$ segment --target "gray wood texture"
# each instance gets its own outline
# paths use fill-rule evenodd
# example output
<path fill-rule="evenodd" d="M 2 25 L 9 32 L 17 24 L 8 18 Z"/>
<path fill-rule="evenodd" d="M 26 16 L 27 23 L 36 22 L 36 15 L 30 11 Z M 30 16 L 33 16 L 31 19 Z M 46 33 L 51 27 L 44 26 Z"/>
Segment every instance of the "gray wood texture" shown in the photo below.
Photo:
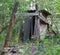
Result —
<path fill-rule="evenodd" d="M 25 21 L 24 33 L 23 40 L 25 42 L 29 41 L 30 33 L 30 17 L 28 20 L 28 17 Z"/>
<path fill-rule="evenodd" d="M 40 35 L 39 27 L 40 25 L 40 21 L 36 16 L 35 18 L 35 22 L 34 33 L 35 39 L 37 39 L 38 39 Z M 37 38 L 37 37 L 38 37 L 38 38 Z"/>

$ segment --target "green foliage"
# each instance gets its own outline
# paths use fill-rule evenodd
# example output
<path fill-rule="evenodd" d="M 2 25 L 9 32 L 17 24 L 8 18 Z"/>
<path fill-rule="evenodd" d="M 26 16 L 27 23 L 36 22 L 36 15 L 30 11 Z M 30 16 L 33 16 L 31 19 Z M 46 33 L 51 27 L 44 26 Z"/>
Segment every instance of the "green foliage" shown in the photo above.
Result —
<path fill-rule="evenodd" d="M 60 21 L 58 20 L 54 17 L 54 19 L 53 24 L 56 25 L 52 27 L 57 33 L 56 37 L 55 35 L 54 38 L 50 39 L 44 39 L 43 41 L 43 45 L 41 42 L 40 45 L 38 41 L 37 41 L 33 43 L 29 44 L 31 43 L 26 43 L 28 44 L 24 45 L 24 52 L 26 53 L 21 53 L 24 55 L 28 55 L 30 52 L 30 55 L 31 55 L 31 48 L 30 50 L 31 44 L 34 44 L 38 49 L 39 47 L 39 51 L 37 51 L 37 55 L 44 55 L 42 54 L 47 55 L 60 55 L 60 33 L 58 32 L 59 30 L 58 31 L 58 26 L 56 26 L 60 24 Z M 5 26 L 9 25 L 10 21 L 12 14 L 11 16 L 12 12 L 13 6 L 15 0 L 0 0 L 0 31 L 1 31 L 3 27 L 9 28 Z M 56 13 L 60 13 L 60 0 L 36 0 L 35 2 L 37 3 L 38 1 L 39 9 L 47 9 L 50 13 L 55 14 Z M 18 42 L 19 36 L 18 38 L 19 34 L 18 31 L 19 33 L 19 27 L 25 24 L 20 23 L 20 26 L 17 21 L 12 31 L 12 35 L 11 44 L 14 45 L 18 45 Z M 19 4 L 17 12 L 18 13 L 26 12 L 29 8 L 29 4 L 30 4 L 32 0 L 27 1 L 25 0 L 18 0 L 19 2 Z M 6 37 L 7 31 L 7 29 L 5 29 L 0 35 L 0 43 L 4 43 Z M 26 17 L 16 17 L 16 21 L 18 18 L 21 18 L 23 21 L 25 18 Z M 2 46 L 3 45 L 0 45 L 0 49 Z M 18 50 L 20 49 L 18 48 L 17 48 Z M 18 47 L 19 47 L 20 46 L 18 46 Z M 25 52 L 25 51 L 26 51 L 27 52 Z"/>

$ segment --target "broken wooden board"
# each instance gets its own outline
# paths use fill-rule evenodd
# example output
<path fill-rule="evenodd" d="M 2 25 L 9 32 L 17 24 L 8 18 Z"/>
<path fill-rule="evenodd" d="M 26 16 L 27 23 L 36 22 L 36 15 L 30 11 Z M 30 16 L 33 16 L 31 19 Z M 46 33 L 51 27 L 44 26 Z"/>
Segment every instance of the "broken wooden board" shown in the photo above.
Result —
<path fill-rule="evenodd" d="M 36 13 L 15 13 L 16 16 L 38 16 L 40 14 Z"/>
<path fill-rule="evenodd" d="M 38 17 L 47 24 L 49 24 L 47 19 L 40 13 L 40 15 Z"/>
<path fill-rule="evenodd" d="M 28 17 L 25 22 L 24 33 L 23 40 L 24 42 L 28 42 L 29 41 L 30 33 L 30 26 L 31 26 L 30 22 L 30 18 Z M 28 20 L 28 18 L 29 18 L 29 19 Z"/>

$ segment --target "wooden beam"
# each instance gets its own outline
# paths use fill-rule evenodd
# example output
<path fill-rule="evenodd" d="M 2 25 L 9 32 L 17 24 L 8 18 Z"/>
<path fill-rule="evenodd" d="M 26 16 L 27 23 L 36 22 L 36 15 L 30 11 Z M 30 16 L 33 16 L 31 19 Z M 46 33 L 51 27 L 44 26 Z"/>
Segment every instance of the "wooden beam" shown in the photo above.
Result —
<path fill-rule="evenodd" d="M 46 19 L 41 13 L 38 17 L 47 24 L 49 24 L 47 19 Z"/>
<path fill-rule="evenodd" d="M 35 21 L 34 32 L 35 40 L 38 40 L 40 36 L 40 30 L 39 32 L 40 26 L 39 28 L 40 24 L 40 19 L 37 18 L 39 17 L 35 17 Z"/>
<path fill-rule="evenodd" d="M 40 14 L 36 13 L 15 13 L 16 16 L 38 16 Z"/>

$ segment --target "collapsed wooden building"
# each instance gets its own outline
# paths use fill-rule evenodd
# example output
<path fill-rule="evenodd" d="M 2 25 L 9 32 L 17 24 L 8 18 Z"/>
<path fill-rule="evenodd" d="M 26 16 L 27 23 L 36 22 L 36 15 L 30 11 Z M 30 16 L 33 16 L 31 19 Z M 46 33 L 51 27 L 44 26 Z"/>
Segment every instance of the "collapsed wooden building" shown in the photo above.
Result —
<path fill-rule="evenodd" d="M 16 15 L 23 16 L 27 16 L 26 20 L 25 18 L 24 28 L 22 32 L 24 33 L 21 33 L 22 41 L 26 42 L 27 41 L 31 41 L 32 39 L 37 40 L 41 40 L 45 38 L 45 36 L 47 28 L 49 28 L 50 23 L 49 25 L 47 18 L 50 14 L 51 15 L 52 14 L 47 11 L 43 9 L 44 10 L 40 10 L 39 11 L 38 6 L 37 4 L 33 4 L 35 3 L 33 2 L 30 7 L 28 11 L 25 13 L 19 13 L 21 14 L 17 13 L 19 14 L 16 13 Z M 55 33 L 53 30 L 52 31 Z"/>
<path fill-rule="evenodd" d="M 34 2 L 33 5 L 30 6 L 30 8 L 26 13 L 22 13 L 21 15 L 21 13 L 17 15 L 23 16 L 27 16 L 26 20 L 25 21 L 24 30 L 22 36 L 21 36 L 23 41 L 25 42 L 30 40 L 30 41 L 34 38 L 36 40 L 40 39 L 41 40 L 45 37 L 46 31 L 49 25 L 48 20 L 47 22 L 47 18 L 50 14 L 51 15 L 48 11 L 44 10 L 38 10 L 37 5 L 34 5 Z"/>
<path fill-rule="evenodd" d="M 48 15 L 52 15 L 47 11 L 45 10 L 41 10 L 39 11 L 37 12 L 39 12 L 39 16 L 37 15 L 30 17 L 27 18 L 25 22 L 24 33 L 23 37 L 23 41 L 31 40 L 32 38 L 32 37 L 36 39 L 38 38 L 38 40 L 40 36 L 40 39 L 44 37 L 41 36 L 46 34 L 47 26 L 48 26 L 47 17 Z M 29 10 L 28 13 L 35 13 L 36 11 L 37 10 Z M 44 19 L 45 19 L 45 20 L 44 21 Z"/>

